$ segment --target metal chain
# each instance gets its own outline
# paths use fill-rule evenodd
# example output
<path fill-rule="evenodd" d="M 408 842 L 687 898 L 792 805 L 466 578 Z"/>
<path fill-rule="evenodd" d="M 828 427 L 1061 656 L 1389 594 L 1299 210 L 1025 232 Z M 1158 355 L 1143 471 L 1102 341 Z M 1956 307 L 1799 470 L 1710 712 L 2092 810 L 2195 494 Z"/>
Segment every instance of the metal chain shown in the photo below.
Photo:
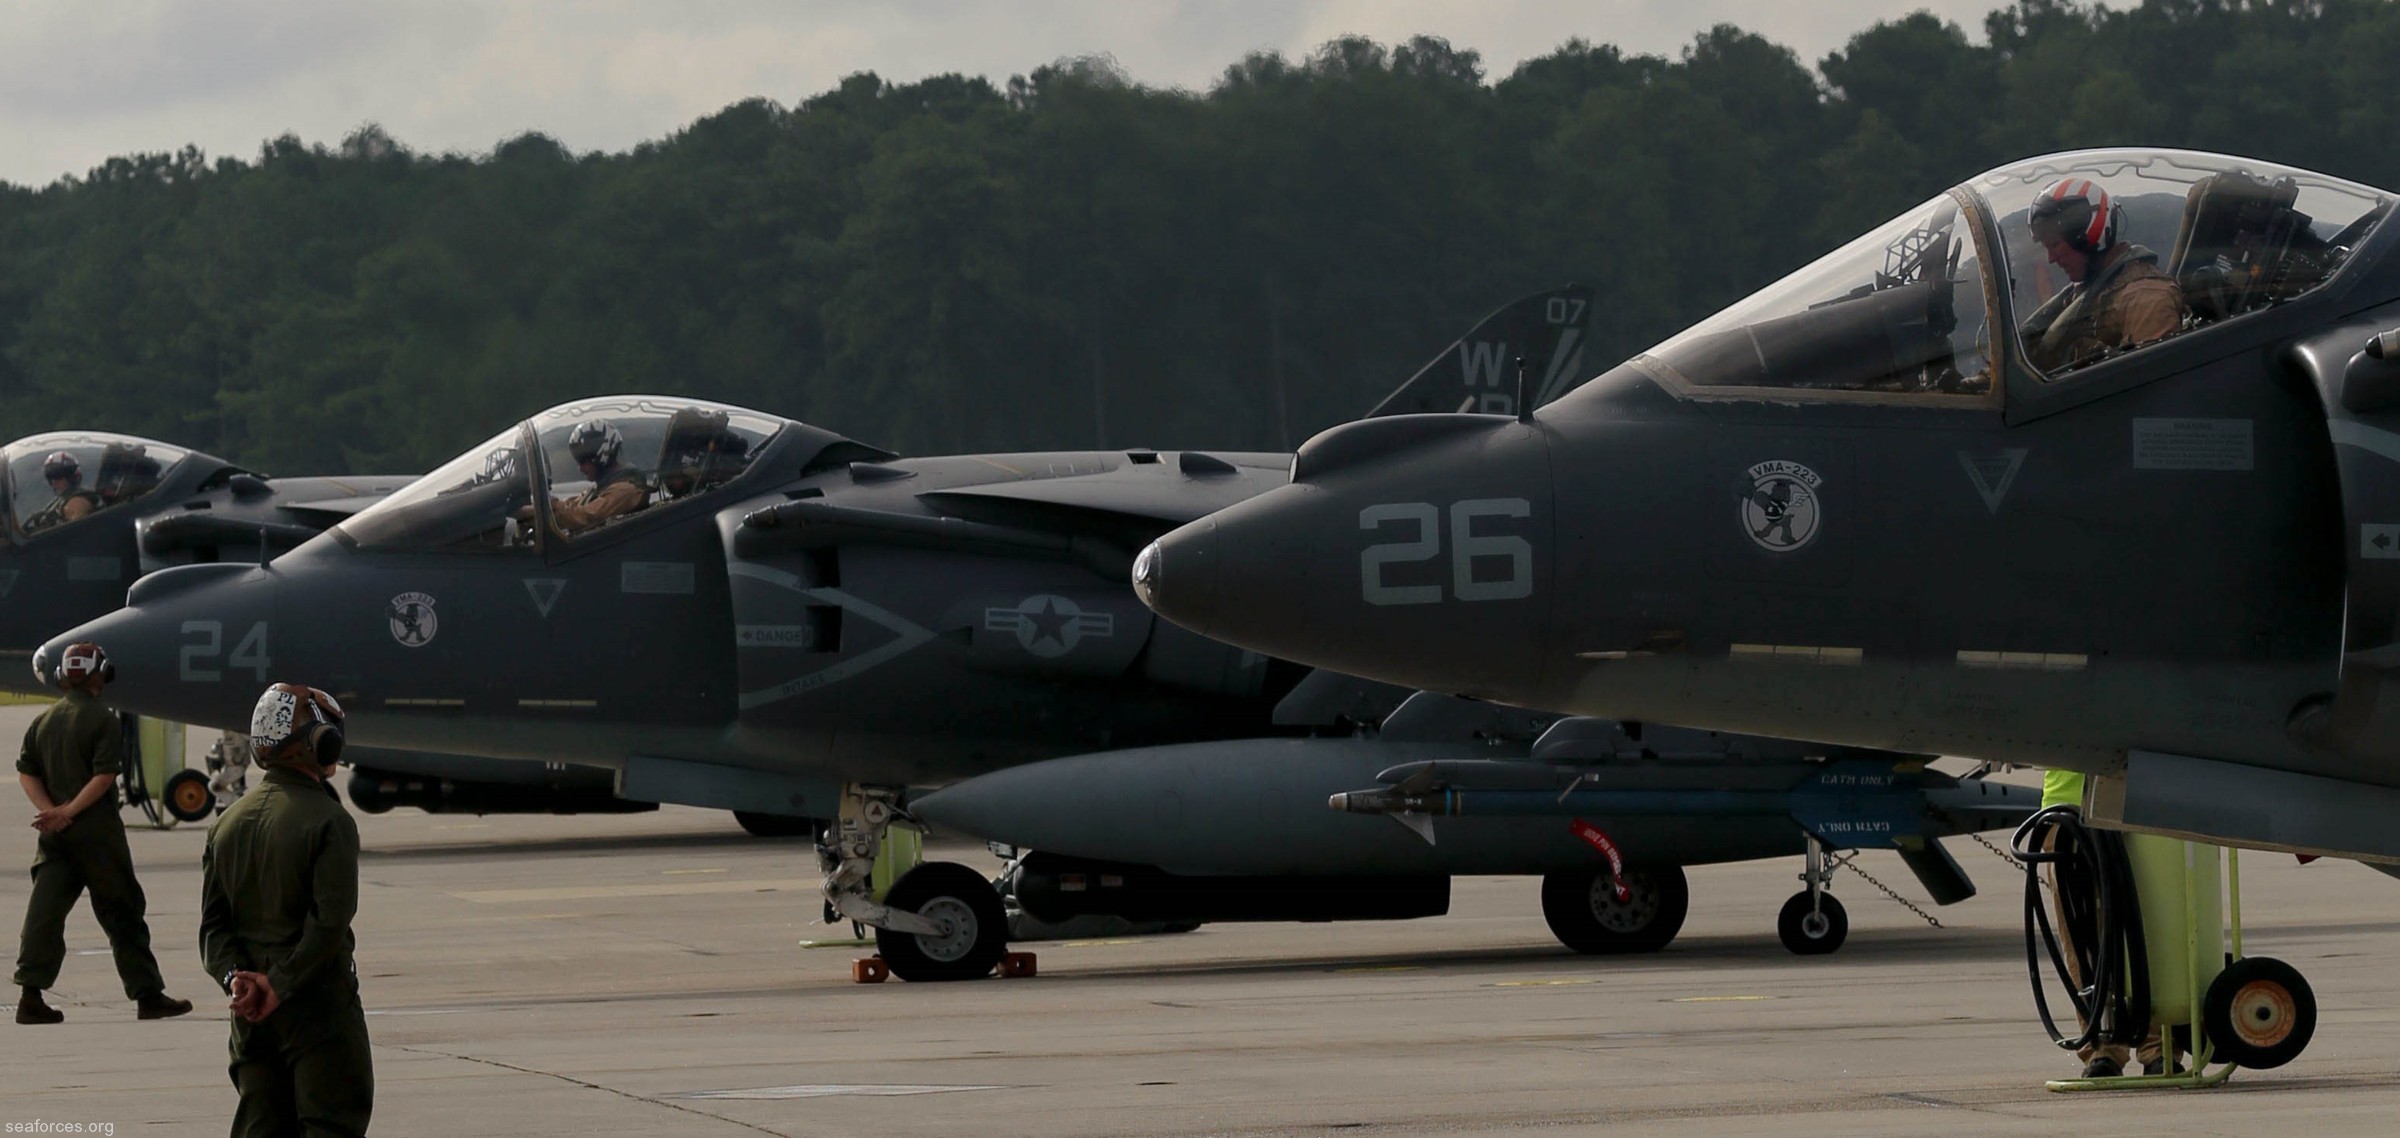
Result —
<path fill-rule="evenodd" d="M 1833 868 L 1847 867 L 1860 878 L 1881 892 L 1893 901 L 1925 921 L 1930 927 L 1938 930 L 1944 928 L 1937 918 L 1867 872 L 1855 863 L 1856 852 L 1829 863 L 1828 878 Z"/>
<path fill-rule="evenodd" d="M 2008 851 L 1996 845 L 1979 833 L 1972 833 L 1968 835 L 1976 842 L 2020 871 L 2027 869 L 2025 863 Z"/>

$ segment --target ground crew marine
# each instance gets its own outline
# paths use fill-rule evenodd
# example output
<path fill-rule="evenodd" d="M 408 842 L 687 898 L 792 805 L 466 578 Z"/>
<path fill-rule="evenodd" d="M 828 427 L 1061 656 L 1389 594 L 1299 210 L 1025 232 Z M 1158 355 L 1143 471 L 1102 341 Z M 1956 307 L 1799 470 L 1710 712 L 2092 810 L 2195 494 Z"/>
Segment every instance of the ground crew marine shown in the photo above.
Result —
<path fill-rule="evenodd" d="M 231 1132 L 234 1136 L 363 1135 L 371 1117 L 374 1084 L 368 1037 L 353 961 L 359 842 L 356 824 L 326 781 L 339 757 L 341 708 L 322 690 L 280 683 L 266 691 L 253 715 L 252 741 L 264 773 L 261 782 L 212 825 L 203 859 L 200 945 L 205 964 L 233 999 L 228 1071 L 240 1097 Z"/>
<path fill-rule="evenodd" d="M 93 914 L 108 937 L 118 974 L 141 1019 L 167 1018 L 190 1011 L 190 1002 L 166 997 L 145 920 L 146 899 L 136 877 L 124 826 L 116 808 L 114 782 L 123 769 L 125 750 L 121 721 L 98 697 L 110 671 L 101 649 L 87 642 L 70 645 L 62 655 L 56 681 L 68 694 L 29 726 L 16 766 L 22 788 L 37 810 L 34 827 L 40 831 L 15 977 L 22 991 L 15 1019 L 21 1024 L 61 1023 L 65 1015 L 47 1005 L 42 994 L 56 982 L 65 954 L 64 925 L 76 899 L 89 889 Z"/>

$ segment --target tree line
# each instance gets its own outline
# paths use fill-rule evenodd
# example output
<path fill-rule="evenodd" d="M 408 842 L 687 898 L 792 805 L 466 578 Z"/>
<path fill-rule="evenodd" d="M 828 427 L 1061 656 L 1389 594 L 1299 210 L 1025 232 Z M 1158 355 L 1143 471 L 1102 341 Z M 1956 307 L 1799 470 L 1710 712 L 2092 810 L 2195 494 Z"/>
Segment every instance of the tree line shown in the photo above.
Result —
<path fill-rule="evenodd" d="M 792 106 L 753 98 L 623 153 L 576 154 L 535 133 L 481 155 L 423 154 L 369 125 L 330 147 L 277 137 L 251 159 L 137 153 L 38 189 L 0 184 L 0 436 L 79 426 L 146 434 L 281 474 L 424 470 L 529 412 L 582 395 L 634 391 L 694 395 L 778 412 L 909 454 L 1108 445 L 1280 449 L 1363 411 L 1486 311 L 1517 295 L 1573 279 L 1597 286 L 1589 366 L 1618 361 L 1972 173 L 2033 153 L 2112 144 L 2223 150 L 2400 188 L 2400 5 L 2378 0 L 2149 0 L 2129 9 L 2026 0 L 1990 13 L 1978 36 L 1924 13 L 1873 25 L 1818 61 L 1728 25 L 1705 32 L 1671 59 L 1575 40 L 1494 80 L 1473 50 L 1426 36 L 1395 44 L 1340 38 L 1299 59 L 1254 53 L 1201 92 L 1144 87 L 1104 58 L 1065 60 L 999 84 L 952 74 L 900 85 L 863 72 Z"/>

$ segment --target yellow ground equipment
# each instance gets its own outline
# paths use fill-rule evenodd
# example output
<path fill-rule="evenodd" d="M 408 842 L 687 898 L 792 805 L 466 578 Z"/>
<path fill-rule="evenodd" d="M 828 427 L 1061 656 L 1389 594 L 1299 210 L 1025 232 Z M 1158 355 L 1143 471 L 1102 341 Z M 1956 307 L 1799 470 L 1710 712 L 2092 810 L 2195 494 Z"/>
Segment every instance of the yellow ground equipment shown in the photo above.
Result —
<path fill-rule="evenodd" d="M 2028 962 L 2038 1010 L 2053 1040 L 2069 1050 L 2103 1039 L 2133 1046 L 2155 1025 L 2160 1032 L 2162 1073 L 2050 1080 L 2052 1091 L 2190 1089 L 2220 1085 L 2239 1067 L 2263 1069 L 2281 1066 L 2299 1055 L 2312 1037 L 2317 1013 L 2313 992 L 2295 969 L 2275 959 L 2242 955 L 2238 852 L 2207 844 L 2085 828 L 2075 807 L 2062 805 L 2039 812 L 2017 832 L 2016 854 L 2027 863 L 2026 920 Z M 2082 1031 L 2070 1038 L 2051 1019 L 2041 965 L 2045 946 L 2055 974 L 2065 982 Z M 2059 897 L 2046 902 L 2038 870 L 2052 865 Z"/>

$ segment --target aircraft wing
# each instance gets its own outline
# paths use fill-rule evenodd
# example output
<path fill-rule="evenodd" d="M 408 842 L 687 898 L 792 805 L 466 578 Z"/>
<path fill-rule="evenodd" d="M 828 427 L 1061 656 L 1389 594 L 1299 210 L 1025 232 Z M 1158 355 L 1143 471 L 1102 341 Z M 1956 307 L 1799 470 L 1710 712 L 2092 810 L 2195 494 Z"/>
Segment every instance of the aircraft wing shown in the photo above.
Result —
<path fill-rule="evenodd" d="M 1103 576 L 1124 577 L 1134 551 L 1162 532 L 1285 483 L 1288 475 L 1283 466 L 1239 465 L 1213 456 L 1190 453 L 1095 475 L 1027 479 L 925 491 L 909 499 L 917 509 L 895 509 L 880 505 L 852 505 L 821 498 L 797 500 L 743 514 L 733 535 L 733 553 L 743 558 L 851 542 L 957 549 L 998 549 L 1107 563 Z"/>
<path fill-rule="evenodd" d="M 966 513 L 1013 507 L 1064 518 L 1078 514 L 1101 515 L 1152 525 L 1162 532 L 1248 499 L 1288 480 L 1289 457 L 1237 455 L 1231 460 L 1197 452 L 1184 452 L 1153 463 L 1102 474 L 1004 482 L 928 492 L 918 496 L 926 505 Z"/>
<path fill-rule="evenodd" d="M 386 495 L 370 495 L 283 503 L 283 508 L 296 512 L 328 516 L 335 519 L 347 518 L 382 501 Z"/>

